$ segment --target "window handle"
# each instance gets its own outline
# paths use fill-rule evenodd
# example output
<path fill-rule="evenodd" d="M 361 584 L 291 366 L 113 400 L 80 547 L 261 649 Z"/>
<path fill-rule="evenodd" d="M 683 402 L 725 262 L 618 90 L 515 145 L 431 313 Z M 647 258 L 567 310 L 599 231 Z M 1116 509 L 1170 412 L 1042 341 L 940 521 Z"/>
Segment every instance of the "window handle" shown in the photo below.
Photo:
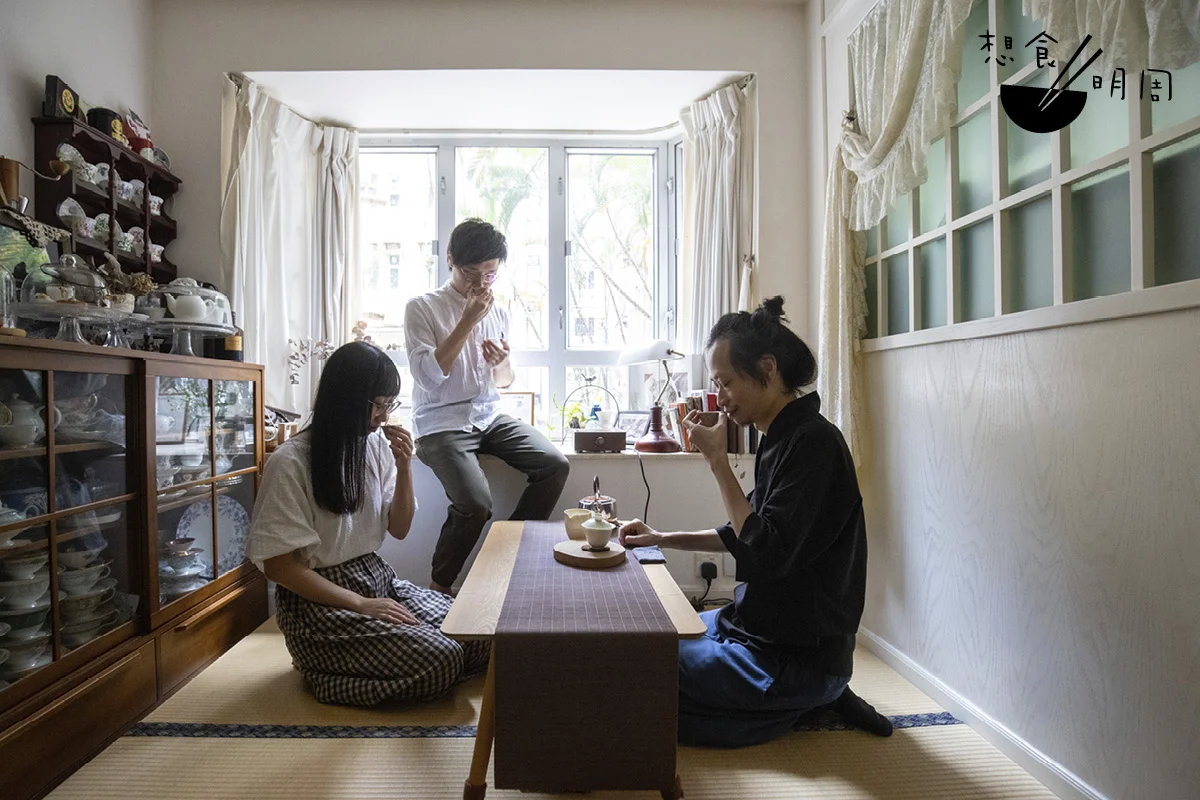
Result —
<path fill-rule="evenodd" d="M 559 327 L 560 331 L 564 330 L 565 318 L 564 308 L 560 305 L 558 308 L 558 317 Z"/>

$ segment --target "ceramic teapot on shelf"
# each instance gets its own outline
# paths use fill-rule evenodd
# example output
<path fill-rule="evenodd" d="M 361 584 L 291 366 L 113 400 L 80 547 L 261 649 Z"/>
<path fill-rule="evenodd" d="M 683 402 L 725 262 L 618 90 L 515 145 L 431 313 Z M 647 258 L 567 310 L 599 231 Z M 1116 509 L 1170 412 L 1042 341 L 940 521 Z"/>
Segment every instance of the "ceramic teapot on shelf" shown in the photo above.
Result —
<path fill-rule="evenodd" d="M 39 440 L 45 434 L 45 424 L 42 416 L 45 406 L 36 406 L 14 395 L 0 412 L 0 443 L 11 446 L 28 446 Z M 55 427 L 61 422 L 61 413 L 57 408 L 53 408 L 51 418 Z"/>
<path fill-rule="evenodd" d="M 160 289 L 161 296 L 167 307 L 176 318 L 186 321 L 228 326 L 232 324 L 231 308 L 228 298 L 218 290 L 200 285 L 195 279 L 185 277 L 175 279 Z"/>
<path fill-rule="evenodd" d="M 169 310 L 173 317 L 181 321 L 196 322 L 202 322 L 206 321 L 215 308 L 214 302 L 195 295 L 173 295 L 167 292 L 164 296 Z"/>

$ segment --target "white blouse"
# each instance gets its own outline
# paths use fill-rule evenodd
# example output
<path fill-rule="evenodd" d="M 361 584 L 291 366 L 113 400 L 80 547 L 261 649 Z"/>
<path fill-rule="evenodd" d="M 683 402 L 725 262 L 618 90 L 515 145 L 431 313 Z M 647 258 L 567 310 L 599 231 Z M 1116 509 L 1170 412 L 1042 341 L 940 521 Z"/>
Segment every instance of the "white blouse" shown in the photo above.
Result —
<path fill-rule="evenodd" d="M 367 471 L 362 505 L 358 511 L 349 514 L 337 515 L 320 508 L 314 499 L 309 461 L 309 433 L 303 432 L 277 448 L 266 464 L 254 511 L 247 547 L 247 556 L 262 571 L 265 560 L 297 550 L 301 561 L 311 568 L 332 566 L 378 550 L 387 532 L 389 513 L 395 490 L 396 468 L 386 437 L 379 431 L 368 436 L 366 452 Z"/>

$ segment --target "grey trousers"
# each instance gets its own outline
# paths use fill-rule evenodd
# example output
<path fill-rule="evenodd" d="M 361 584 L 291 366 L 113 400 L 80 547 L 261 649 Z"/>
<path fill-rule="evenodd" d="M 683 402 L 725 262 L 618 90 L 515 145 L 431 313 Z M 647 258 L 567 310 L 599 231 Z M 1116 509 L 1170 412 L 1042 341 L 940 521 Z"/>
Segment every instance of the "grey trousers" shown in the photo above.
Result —
<path fill-rule="evenodd" d="M 478 462 L 478 454 L 492 454 L 527 476 L 528 483 L 512 515 L 513 520 L 547 520 L 555 511 L 569 472 L 568 460 L 542 433 L 527 424 L 502 414 L 485 430 L 443 432 L 420 437 L 416 443 L 416 456 L 434 472 L 443 485 L 449 504 L 446 520 L 442 527 L 432 560 L 432 580 L 446 588 L 453 584 L 476 543 L 485 524 L 492 516 L 492 498 L 486 478 Z"/>

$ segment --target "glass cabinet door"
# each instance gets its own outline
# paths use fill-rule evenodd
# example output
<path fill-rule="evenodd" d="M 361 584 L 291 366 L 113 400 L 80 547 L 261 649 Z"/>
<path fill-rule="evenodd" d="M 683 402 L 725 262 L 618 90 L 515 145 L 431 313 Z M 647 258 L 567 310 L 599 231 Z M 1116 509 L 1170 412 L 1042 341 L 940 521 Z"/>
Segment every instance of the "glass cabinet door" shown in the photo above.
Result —
<path fill-rule="evenodd" d="M 49 508 L 49 462 L 47 446 L 47 423 L 54 415 L 47 415 L 45 373 L 38 371 L 0 370 L 0 691 L 53 662 L 49 554 L 49 527 L 46 523 Z"/>
<path fill-rule="evenodd" d="M 247 540 L 256 494 L 256 474 L 252 472 L 217 480 L 217 519 L 218 575 L 223 575 L 246 563 Z"/>
<path fill-rule="evenodd" d="M 211 382 L 203 379 L 167 377 L 157 377 L 155 402 L 158 574 L 160 608 L 197 590 L 214 579 L 215 539 L 212 521 L 212 421 Z"/>
<path fill-rule="evenodd" d="M 214 444 L 216 456 L 217 575 L 224 575 L 246 562 L 246 543 L 256 490 L 256 443 L 255 436 L 257 408 L 254 383 L 249 381 L 215 381 L 215 415 Z"/>
<path fill-rule="evenodd" d="M 158 510 L 160 550 L 158 564 L 159 604 L 161 608 L 205 586 L 214 579 L 214 539 L 212 519 L 213 488 L 211 484 L 201 484 L 177 491 L 180 497 L 173 497 L 174 492 L 168 494 L 166 501 L 160 493 Z"/>
<path fill-rule="evenodd" d="M 214 384 L 215 412 L 214 441 L 216 457 L 215 472 L 218 476 L 256 467 L 256 408 L 255 387 L 254 382 L 219 380 Z"/>
<path fill-rule="evenodd" d="M 130 513 L 131 490 L 127 454 L 128 381 L 124 375 L 57 371 L 52 373 L 54 416 L 59 421 L 54 430 L 55 508 L 60 515 L 54 522 L 58 597 L 58 637 L 62 652 L 78 649 L 112 629 L 133 619 L 140 603 L 141 581 Z"/>

